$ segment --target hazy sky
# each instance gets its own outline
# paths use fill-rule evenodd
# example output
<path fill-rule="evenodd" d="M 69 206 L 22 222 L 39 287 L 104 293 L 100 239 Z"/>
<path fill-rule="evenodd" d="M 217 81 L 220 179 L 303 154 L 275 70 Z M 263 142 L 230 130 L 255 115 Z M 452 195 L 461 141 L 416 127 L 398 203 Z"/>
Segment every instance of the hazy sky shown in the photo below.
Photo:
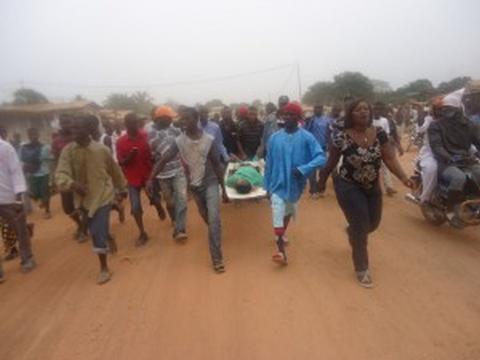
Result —
<path fill-rule="evenodd" d="M 101 103 L 109 92 L 149 91 L 158 103 L 170 98 L 188 104 L 219 98 L 228 103 L 232 102 L 275 99 L 282 93 L 298 98 L 296 66 L 283 66 L 299 62 L 303 90 L 318 80 L 331 80 L 335 74 L 347 70 L 360 71 L 372 78 L 386 80 L 395 88 L 418 78 L 427 78 L 436 83 L 461 75 L 480 78 L 480 0 L 294 0 L 200 0 L 0 0 L 0 101 L 10 100 L 12 91 L 22 85 L 43 91 L 51 100 L 70 100 L 76 93 Z M 271 69 L 277 70 L 224 80 L 212 81 L 219 78 Z M 184 82 L 201 82 L 192 85 Z"/>

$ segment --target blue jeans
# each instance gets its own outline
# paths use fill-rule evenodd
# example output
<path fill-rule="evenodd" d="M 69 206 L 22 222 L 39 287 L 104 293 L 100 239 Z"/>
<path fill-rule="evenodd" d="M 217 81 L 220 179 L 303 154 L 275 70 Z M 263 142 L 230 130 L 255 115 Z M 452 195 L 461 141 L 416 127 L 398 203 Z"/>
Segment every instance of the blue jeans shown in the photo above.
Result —
<path fill-rule="evenodd" d="M 143 210 L 141 200 L 141 193 L 142 187 L 137 187 L 130 185 L 128 185 L 128 191 L 131 208 L 131 214 L 134 215 L 141 215 L 143 214 Z"/>
<path fill-rule="evenodd" d="M 342 179 L 338 175 L 334 179 L 334 184 L 337 200 L 344 213 L 346 219 L 349 224 L 347 230 L 349 241 L 352 248 L 352 255 L 355 271 L 363 271 L 367 270 L 369 266 L 367 244 L 368 246 L 368 234 L 376 230 L 380 223 L 382 210 L 382 194 L 378 183 L 371 189 L 365 189 L 355 184 Z"/>
<path fill-rule="evenodd" d="M 109 249 L 108 240 L 109 242 L 109 220 L 111 208 L 111 205 L 105 205 L 107 206 L 100 207 L 95 213 L 92 218 L 88 218 L 88 224 L 93 243 L 93 249 L 95 253 L 100 254 L 106 254 Z"/>
<path fill-rule="evenodd" d="M 158 180 L 161 191 L 167 206 L 168 213 L 174 214 L 175 224 L 175 234 L 186 231 L 187 198 L 187 181 L 183 172 L 180 173 L 171 178 Z"/>
<path fill-rule="evenodd" d="M 208 226 L 209 247 L 212 263 L 217 264 L 223 261 L 221 242 L 221 230 L 220 207 L 220 196 L 219 185 L 217 181 L 212 181 L 208 184 L 196 187 L 191 187 L 192 192 L 200 214 L 202 218 Z"/>

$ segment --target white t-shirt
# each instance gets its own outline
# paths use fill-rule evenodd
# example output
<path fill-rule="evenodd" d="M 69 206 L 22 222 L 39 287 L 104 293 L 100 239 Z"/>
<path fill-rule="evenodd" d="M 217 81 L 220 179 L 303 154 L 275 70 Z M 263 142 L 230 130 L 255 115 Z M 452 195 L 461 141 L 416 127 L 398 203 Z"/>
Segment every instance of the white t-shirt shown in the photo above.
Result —
<path fill-rule="evenodd" d="M 26 191 L 26 184 L 22 169 L 22 167 L 16 152 L 12 145 L 0 138 L 0 204 L 10 204 L 15 203 L 15 195 Z"/>
<path fill-rule="evenodd" d="M 389 123 L 387 119 L 383 117 L 379 117 L 378 119 L 373 119 L 373 124 L 375 127 L 379 127 L 383 129 L 386 133 L 388 135 L 390 135 L 390 128 Z"/>

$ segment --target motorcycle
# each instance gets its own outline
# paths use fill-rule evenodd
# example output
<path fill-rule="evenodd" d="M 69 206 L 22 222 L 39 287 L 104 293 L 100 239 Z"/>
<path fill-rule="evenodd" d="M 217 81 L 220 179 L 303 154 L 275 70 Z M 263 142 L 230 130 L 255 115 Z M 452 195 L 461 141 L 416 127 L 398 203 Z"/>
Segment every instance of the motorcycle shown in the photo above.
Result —
<path fill-rule="evenodd" d="M 463 228 L 467 226 L 475 226 L 480 224 L 480 186 L 475 182 L 471 173 L 467 167 L 461 167 L 467 176 L 467 180 L 464 190 L 464 198 L 458 203 L 454 205 L 453 210 L 447 208 L 447 204 L 448 184 L 440 179 L 435 189 L 429 202 L 425 203 L 420 203 L 420 196 L 422 192 L 422 182 L 421 169 L 418 162 L 416 164 L 414 173 L 411 179 L 415 185 L 414 190 L 410 193 L 406 194 L 405 198 L 420 207 L 421 212 L 424 218 L 430 223 L 434 225 L 439 226 L 447 222 L 455 228 Z"/>

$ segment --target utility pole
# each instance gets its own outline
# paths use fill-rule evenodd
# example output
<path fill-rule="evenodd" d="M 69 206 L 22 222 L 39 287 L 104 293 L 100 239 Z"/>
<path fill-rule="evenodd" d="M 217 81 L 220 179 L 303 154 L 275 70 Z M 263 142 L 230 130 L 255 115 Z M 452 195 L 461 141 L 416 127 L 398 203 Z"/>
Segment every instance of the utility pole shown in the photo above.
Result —
<path fill-rule="evenodd" d="M 298 61 L 296 65 L 297 67 L 297 79 L 298 85 L 299 101 L 301 104 L 302 98 L 302 88 L 300 72 L 300 65 Z"/>

